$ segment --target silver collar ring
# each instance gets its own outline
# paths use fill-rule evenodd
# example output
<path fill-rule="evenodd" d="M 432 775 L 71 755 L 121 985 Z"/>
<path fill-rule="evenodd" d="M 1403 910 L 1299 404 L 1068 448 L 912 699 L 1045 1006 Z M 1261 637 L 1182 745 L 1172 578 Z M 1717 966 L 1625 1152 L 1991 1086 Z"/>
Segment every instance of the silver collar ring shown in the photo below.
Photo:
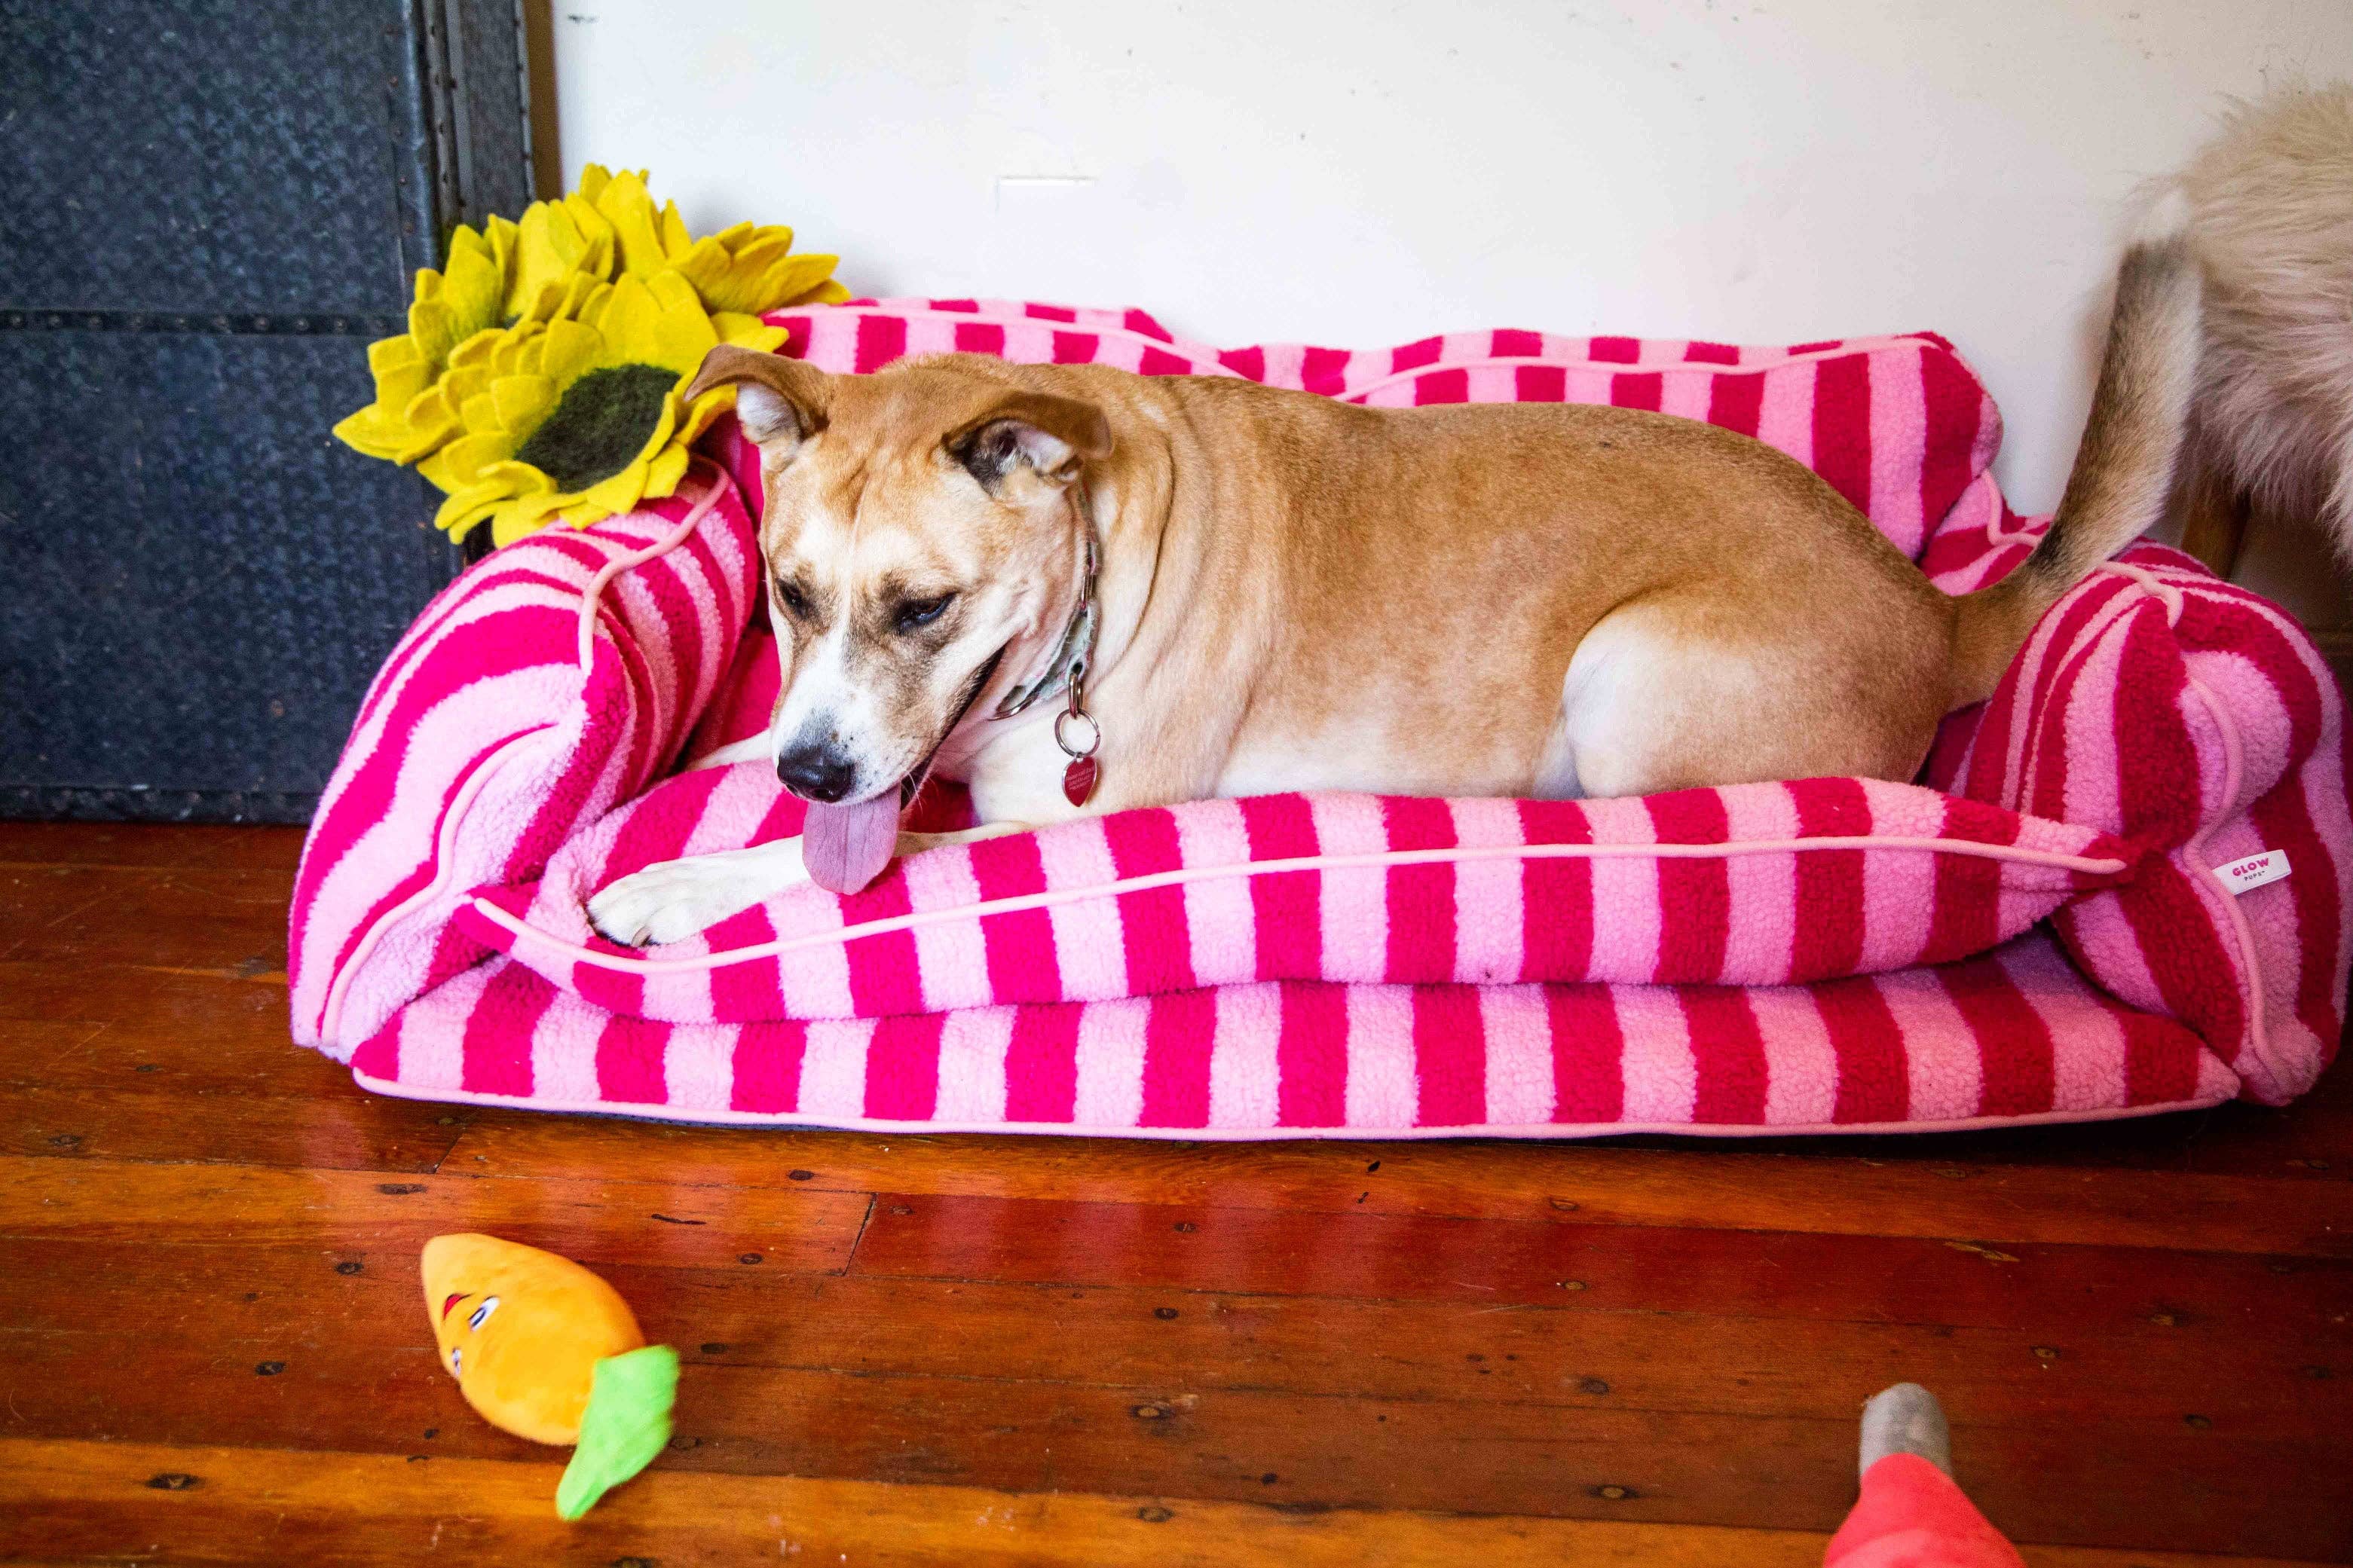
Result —
<path fill-rule="evenodd" d="M 1056 715 L 1053 727 L 1053 736 L 1058 745 L 1067 755 L 1075 760 L 1092 756 L 1099 747 L 1101 736 L 1100 727 L 1091 713 L 1080 709 L 1066 709 Z M 1074 720 L 1085 727 L 1083 745 L 1074 745 L 1069 736 L 1066 729 Z"/>

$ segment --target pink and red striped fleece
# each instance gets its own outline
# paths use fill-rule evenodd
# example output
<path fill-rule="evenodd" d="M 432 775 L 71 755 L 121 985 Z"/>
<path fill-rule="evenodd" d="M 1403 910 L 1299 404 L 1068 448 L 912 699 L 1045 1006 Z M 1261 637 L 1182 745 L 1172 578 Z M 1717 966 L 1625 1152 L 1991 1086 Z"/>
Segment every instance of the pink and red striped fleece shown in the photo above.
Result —
<path fill-rule="evenodd" d="M 764 721 L 775 678 L 756 602 L 742 444 L 716 432 L 711 449 L 732 480 L 684 527 L 685 505 L 499 552 L 429 611 L 381 678 L 312 835 L 296 910 L 296 1030 L 387 1092 L 712 1120 L 1245 1137 L 1492 1131 L 1547 1135 L 1644 1127 L 1724 1132 L 2094 1117 L 2300 1091 L 2327 1059 L 2344 998 L 2348 855 L 2340 695 L 2292 620 L 2168 552 L 2143 546 L 2052 612 L 1991 703 L 1951 718 L 1920 787 L 1826 780 L 1566 806 L 1331 797 L 1194 804 L 919 858 L 855 900 L 795 897 L 653 955 L 611 951 L 577 924 L 580 897 L 630 865 L 795 830 L 794 807 L 752 768 L 659 774 Z M 1371 354 L 1284 346 L 1219 353 L 1176 341 L 1145 315 L 965 301 L 882 301 L 783 316 L 794 351 L 842 372 L 945 348 L 1124 364 L 1148 374 L 1235 374 L 1377 404 L 1559 397 L 1664 408 L 1751 431 L 1816 467 L 1952 590 L 1989 580 L 2023 555 L 2038 525 L 2010 514 L 1987 474 L 1999 420 L 1950 345 L 1930 335 L 1767 350 L 1504 332 L 1453 334 Z M 2289 879 L 2231 900 L 2211 868 L 2255 847 L 2287 848 Z M 568 605 L 578 637 L 568 659 L 554 629 Z"/>
<path fill-rule="evenodd" d="M 421 998 L 360 1049 L 352 1067 L 367 1087 L 412 1098 L 613 1112 L 697 1121 L 1240 1139 L 1287 1136 L 1573 1135 L 1639 1131 L 1745 1133 L 1957 1129 L 2010 1121 L 2094 1120 L 2212 1103 L 2232 1097 L 2236 1079 L 2179 1023 L 2124 1006 L 2089 984 L 2039 930 L 1974 960 L 1798 987 L 1607 985 L 1356 986 L 1278 981 L 1087 1004 L 1045 1004 L 857 1019 L 726 1025 L 667 1024 L 615 1015 L 505 959 L 495 959 Z"/>
<path fill-rule="evenodd" d="M 486 890 L 457 912 L 459 930 L 612 1012 L 686 1024 L 879 1016 L 1014 1004 L 1098 1001 L 1262 981 L 1483 985 L 1597 980 L 1629 984 L 1784 984 L 1967 958 L 2019 933 L 2082 891 L 2125 881 L 2134 868 L 2130 847 L 2101 833 L 1905 784 L 1825 778 L 1585 803 L 1285 795 L 1125 812 L 910 857 L 868 890 L 847 898 L 806 886 L 686 941 L 641 952 L 607 942 L 587 925 L 585 900 L 619 876 L 703 846 L 762 842 L 797 831 L 802 809 L 762 764 L 749 763 L 670 779 L 560 850 L 542 882 Z"/>

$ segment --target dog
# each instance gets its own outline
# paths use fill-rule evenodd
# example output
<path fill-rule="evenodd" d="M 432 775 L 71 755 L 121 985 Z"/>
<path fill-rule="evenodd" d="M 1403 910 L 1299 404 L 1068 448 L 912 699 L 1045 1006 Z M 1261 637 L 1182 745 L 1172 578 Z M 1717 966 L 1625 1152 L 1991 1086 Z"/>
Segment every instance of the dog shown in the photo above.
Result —
<path fill-rule="evenodd" d="M 2349 274 L 2347 252 L 2303 260 L 2262 237 L 2311 230 L 2275 216 L 2353 158 L 2353 112 L 2344 93 L 2251 112 L 2156 203 L 2123 258 L 2093 408 L 2053 523 L 2027 561 L 1993 587 L 1947 596 L 1820 477 L 1770 447 L 1708 425 L 1642 411 L 1553 404 L 1373 409 L 1245 382 L 939 355 L 852 377 L 733 347 L 713 350 L 688 393 L 733 384 L 742 426 L 761 451 L 765 505 L 760 540 L 784 679 L 768 734 L 720 760 L 763 757 L 809 806 L 802 838 L 661 863 L 612 883 L 589 903 L 598 931 L 627 944 L 671 942 L 808 879 L 841 892 L 866 886 L 898 854 L 1094 812 L 1271 792 L 1340 789 L 1416 795 L 1582 797 L 1831 774 L 1911 780 L 1946 713 L 1988 697 L 2039 616 L 2102 561 L 2165 519 L 2200 450 L 2269 475 L 2325 454 L 2320 432 L 2353 404 L 2343 289 L 2335 297 L 2337 337 L 2313 331 L 2309 375 L 2326 388 L 2294 413 L 2303 446 L 2271 433 L 2264 345 L 2320 312 L 2314 292 Z M 899 833 L 900 805 L 930 771 L 965 781 L 982 827 L 946 837 Z M 2223 301 L 2224 335 L 2212 334 L 2208 298 Z"/>
<path fill-rule="evenodd" d="M 2347 564 L 2353 564 L 2353 85 L 2292 87 L 2236 109 L 2222 130 L 2164 190 L 2183 207 L 2182 234 L 2205 279 L 2204 348 L 2183 479 L 2189 506 L 2240 496 L 2282 519 L 2318 521 Z"/>

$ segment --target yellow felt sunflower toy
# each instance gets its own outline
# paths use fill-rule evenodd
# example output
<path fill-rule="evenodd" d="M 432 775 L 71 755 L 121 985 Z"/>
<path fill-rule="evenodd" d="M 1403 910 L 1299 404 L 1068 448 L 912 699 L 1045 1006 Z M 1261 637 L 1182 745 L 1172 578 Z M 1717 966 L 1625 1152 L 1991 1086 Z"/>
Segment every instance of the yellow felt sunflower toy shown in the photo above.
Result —
<path fill-rule="evenodd" d="M 494 344 L 478 379 L 461 373 L 450 381 L 470 386 L 459 406 L 460 434 L 420 463 L 420 470 L 448 493 L 436 524 L 459 536 L 488 519 L 495 543 L 505 544 L 556 519 L 577 527 L 635 508 L 642 499 L 670 495 L 687 468 L 691 445 L 731 403 L 723 394 L 707 394 L 689 405 L 679 395 L 708 352 L 723 341 L 688 282 L 673 270 L 598 286 L 575 318 L 560 317 L 539 328 L 509 331 Z M 785 332 L 745 317 L 750 325 L 726 340 L 765 351 L 781 344 Z"/>
<path fill-rule="evenodd" d="M 789 305 L 839 302 L 849 295 L 831 276 L 836 257 L 792 253 L 790 228 L 742 223 L 711 236 L 692 237 L 672 202 L 656 207 L 643 174 L 589 165 L 575 193 L 531 206 L 518 223 L 493 216 L 480 232 L 461 226 L 452 237 L 446 268 L 419 271 L 406 334 L 370 346 L 375 400 L 335 426 L 337 437 L 367 455 L 414 466 L 448 495 L 436 524 L 460 537 L 486 521 L 500 545 L 559 520 L 576 528 L 676 491 L 693 442 L 733 400 L 725 388 L 687 404 L 679 395 L 709 348 L 722 342 L 765 350 L 780 345 L 784 332 L 761 322 L 761 313 Z"/>
<path fill-rule="evenodd" d="M 377 399 L 336 426 L 333 433 L 365 455 L 412 464 L 456 434 L 454 413 L 429 395 L 461 349 L 479 357 L 501 330 L 522 321 L 542 321 L 575 310 L 610 269 L 614 241 L 612 227 L 590 204 L 576 195 L 531 207 L 520 225 L 493 215 L 481 232 L 462 225 L 452 233 L 447 267 L 418 271 L 406 334 L 371 344 L 369 357 Z"/>

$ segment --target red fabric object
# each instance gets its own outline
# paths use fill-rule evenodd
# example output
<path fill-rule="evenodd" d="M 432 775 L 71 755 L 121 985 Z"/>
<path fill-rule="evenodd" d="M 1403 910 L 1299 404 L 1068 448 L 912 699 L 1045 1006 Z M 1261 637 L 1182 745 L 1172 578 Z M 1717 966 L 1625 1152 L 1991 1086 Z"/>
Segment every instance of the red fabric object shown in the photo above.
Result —
<path fill-rule="evenodd" d="M 1952 1479 L 1929 1461 L 1914 1454 L 1895 1453 L 1878 1460 L 1863 1476 L 1859 1500 L 1826 1549 L 1823 1568 L 2026 1568 L 2019 1552 L 1983 1517 Z"/>

